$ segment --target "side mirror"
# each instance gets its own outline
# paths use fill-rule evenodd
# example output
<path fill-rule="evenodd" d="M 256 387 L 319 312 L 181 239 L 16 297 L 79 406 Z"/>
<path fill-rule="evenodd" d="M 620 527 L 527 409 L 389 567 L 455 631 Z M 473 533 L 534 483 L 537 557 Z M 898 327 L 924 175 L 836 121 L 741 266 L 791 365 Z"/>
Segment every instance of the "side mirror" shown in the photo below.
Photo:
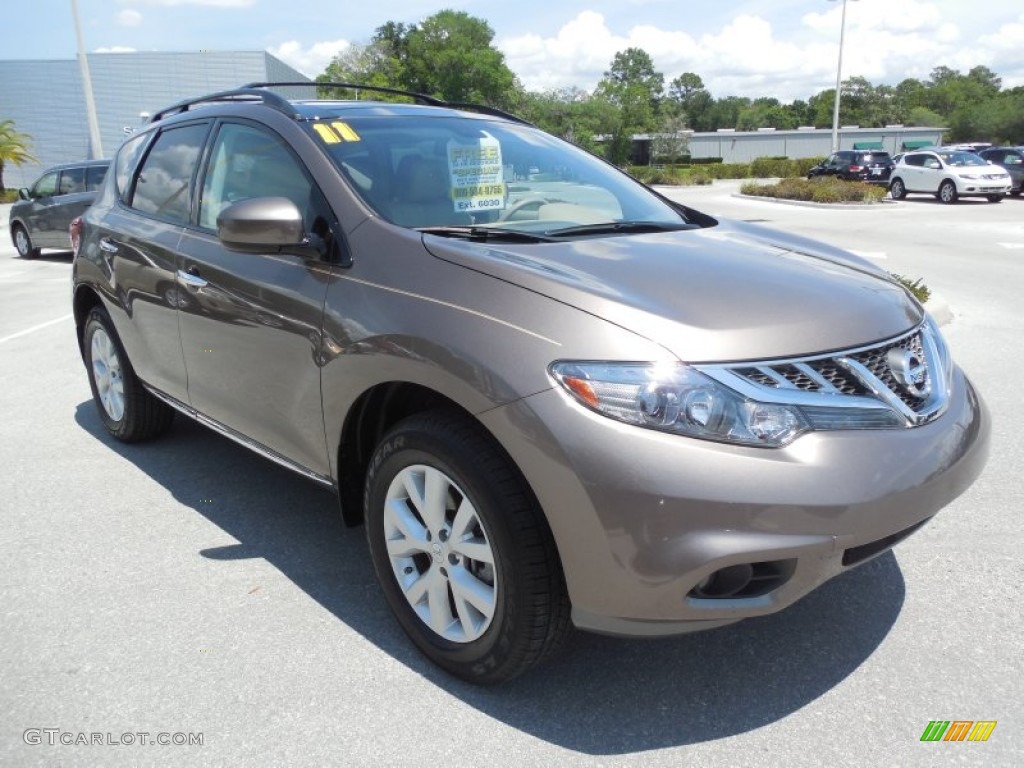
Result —
<path fill-rule="evenodd" d="M 32 199 L 28 188 L 19 188 L 18 193 L 19 199 L 28 201 Z"/>
<path fill-rule="evenodd" d="M 249 251 L 271 248 L 292 247 L 305 245 L 304 227 L 301 213 L 291 200 L 281 197 L 266 197 L 246 200 L 230 205 L 221 212 L 217 219 L 217 231 L 219 239 L 230 249 Z"/>

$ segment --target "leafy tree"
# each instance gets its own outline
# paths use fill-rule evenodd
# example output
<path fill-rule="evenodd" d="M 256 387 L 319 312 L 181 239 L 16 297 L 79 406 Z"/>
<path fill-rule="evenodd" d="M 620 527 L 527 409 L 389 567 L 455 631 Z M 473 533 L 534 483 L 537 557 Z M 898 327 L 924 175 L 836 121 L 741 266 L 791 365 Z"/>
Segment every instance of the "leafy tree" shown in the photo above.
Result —
<path fill-rule="evenodd" d="M 505 63 L 504 55 L 492 45 L 494 32 L 485 21 L 463 12 L 444 10 L 425 19 L 417 26 L 390 21 L 379 27 L 370 43 L 352 45 L 333 60 L 322 75 L 317 78 L 318 82 L 341 81 L 390 87 L 433 95 L 451 101 L 479 102 L 508 107 L 516 101 L 519 91 L 514 75 Z"/>
<path fill-rule="evenodd" d="M 663 117 L 652 137 L 651 153 L 653 161 L 667 163 L 678 162 L 679 158 L 688 154 L 689 144 L 689 132 L 685 121 L 680 115 L 668 115 Z"/>
<path fill-rule="evenodd" d="M 693 129 L 699 131 L 710 130 L 711 110 L 714 100 L 698 74 L 686 72 L 673 79 L 669 85 L 667 98 L 663 104 L 663 110 L 682 116 Z"/>
<path fill-rule="evenodd" d="M 33 162 L 37 160 L 30 154 L 31 138 L 28 134 L 17 131 L 13 119 L 0 120 L 0 192 L 4 191 L 3 173 L 5 164 L 9 163 L 16 166 L 20 166 L 27 162 Z"/>
<path fill-rule="evenodd" d="M 648 53 L 638 48 L 630 48 L 615 54 L 610 67 L 597 87 L 596 94 L 619 109 L 619 118 L 612 130 L 607 155 L 612 162 L 622 164 L 628 159 L 631 148 L 631 134 L 649 132 L 655 129 L 659 102 L 663 90 L 664 76 L 654 69 L 653 61 Z"/>
<path fill-rule="evenodd" d="M 515 77 L 505 63 L 504 55 L 491 45 L 495 34 L 486 21 L 460 11 L 444 10 L 424 20 L 418 27 L 412 27 L 401 41 L 407 48 L 404 77 L 407 87 L 420 92 L 437 95 L 447 100 L 477 102 L 509 107 L 515 98 Z"/>

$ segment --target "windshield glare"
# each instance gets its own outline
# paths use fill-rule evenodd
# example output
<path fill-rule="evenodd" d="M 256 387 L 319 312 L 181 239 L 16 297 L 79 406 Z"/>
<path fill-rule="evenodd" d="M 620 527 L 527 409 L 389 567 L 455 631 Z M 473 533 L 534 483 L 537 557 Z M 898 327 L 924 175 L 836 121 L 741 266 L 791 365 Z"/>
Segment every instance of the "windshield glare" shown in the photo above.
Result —
<path fill-rule="evenodd" d="M 531 127 L 506 122 L 460 117 L 363 116 L 315 121 L 311 126 L 337 167 L 367 204 L 389 221 L 405 227 L 483 226 L 530 232 L 547 232 L 574 226 L 639 221 L 678 229 L 685 222 L 681 214 L 624 174 L 574 146 Z"/>
<path fill-rule="evenodd" d="M 945 163 L 950 166 L 981 166 L 989 164 L 977 155 L 973 153 L 964 151 L 954 151 L 952 152 L 942 152 L 938 153 Z"/>

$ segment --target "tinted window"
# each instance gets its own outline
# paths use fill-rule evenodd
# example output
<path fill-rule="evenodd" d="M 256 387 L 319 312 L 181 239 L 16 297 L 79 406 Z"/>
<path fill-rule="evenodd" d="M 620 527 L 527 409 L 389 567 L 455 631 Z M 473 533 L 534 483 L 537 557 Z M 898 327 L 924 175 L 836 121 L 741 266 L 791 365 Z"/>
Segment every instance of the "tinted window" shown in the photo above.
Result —
<path fill-rule="evenodd" d="M 49 197 L 55 194 L 57 188 L 58 172 L 53 172 L 45 175 L 38 180 L 32 188 L 31 195 L 33 198 L 42 197 Z"/>
<path fill-rule="evenodd" d="M 133 171 L 137 160 L 149 137 L 147 133 L 130 139 L 123 144 L 118 153 L 115 163 L 116 184 L 119 194 L 123 197 L 127 196 Z"/>
<path fill-rule="evenodd" d="M 927 156 L 923 155 L 908 155 L 904 157 L 903 162 L 907 165 L 920 167 L 924 166 Z"/>
<path fill-rule="evenodd" d="M 208 124 L 202 123 L 166 130 L 159 135 L 139 170 L 131 202 L 133 208 L 176 223 L 188 223 L 191 199 L 190 186 L 208 128 Z"/>
<path fill-rule="evenodd" d="M 1013 152 L 1007 152 L 1002 161 L 1004 165 L 1020 165 L 1024 164 L 1024 158 L 1021 154 Z"/>
<path fill-rule="evenodd" d="M 887 152 L 878 151 L 876 152 L 863 153 L 861 162 L 868 164 L 886 164 L 892 160 Z"/>
<path fill-rule="evenodd" d="M 77 193 L 85 191 L 85 167 L 78 167 L 76 168 L 66 169 L 61 172 L 58 190 L 58 195 L 63 195 Z"/>
<path fill-rule="evenodd" d="M 93 191 L 99 188 L 108 170 L 108 166 L 91 166 L 86 168 L 86 191 Z"/>
<path fill-rule="evenodd" d="M 310 225 L 310 206 L 313 186 L 300 164 L 277 136 L 251 126 L 227 123 L 220 128 L 211 155 L 210 164 L 205 176 L 200 203 L 199 224 L 204 228 L 215 229 L 217 217 L 222 210 L 232 203 L 251 198 L 280 196 L 292 200 L 303 214 L 308 229 Z"/>

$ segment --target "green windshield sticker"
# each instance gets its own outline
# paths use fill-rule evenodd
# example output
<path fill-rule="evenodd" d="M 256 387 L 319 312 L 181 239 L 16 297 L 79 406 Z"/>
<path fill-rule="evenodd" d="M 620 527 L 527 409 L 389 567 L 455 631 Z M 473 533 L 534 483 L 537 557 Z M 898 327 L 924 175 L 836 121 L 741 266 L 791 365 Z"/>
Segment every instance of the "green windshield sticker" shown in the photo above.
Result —
<path fill-rule="evenodd" d="M 487 134 L 477 141 L 469 144 L 452 141 L 448 143 L 448 162 L 451 181 L 451 195 L 456 212 L 472 212 L 484 210 L 499 210 L 505 207 L 505 190 L 501 150 L 498 140 Z"/>

